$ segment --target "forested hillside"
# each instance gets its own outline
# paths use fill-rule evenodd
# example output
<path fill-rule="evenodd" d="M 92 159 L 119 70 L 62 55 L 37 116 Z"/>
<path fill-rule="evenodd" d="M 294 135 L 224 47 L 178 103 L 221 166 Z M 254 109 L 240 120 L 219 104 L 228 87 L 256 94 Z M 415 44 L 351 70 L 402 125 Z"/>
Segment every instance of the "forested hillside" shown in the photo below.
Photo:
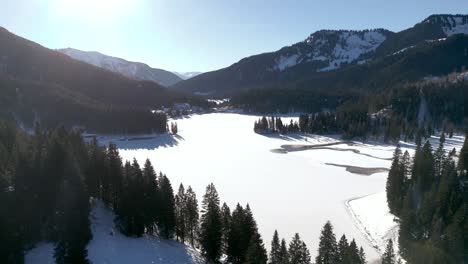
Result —
<path fill-rule="evenodd" d="M 44 126 L 53 127 L 62 124 L 68 126 L 80 126 L 92 132 L 121 133 L 134 133 L 163 132 L 166 128 L 165 122 L 166 117 L 150 111 L 156 110 L 163 106 L 170 106 L 176 102 L 187 102 L 201 106 L 207 105 L 204 101 L 193 96 L 171 91 L 152 82 L 137 81 L 85 63 L 74 60 L 63 54 L 45 48 L 37 44 L 17 36 L 2 28 L 0 32 L 0 109 L 3 117 L 29 127 L 33 126 L 37 122 L 41 122 Z"/>

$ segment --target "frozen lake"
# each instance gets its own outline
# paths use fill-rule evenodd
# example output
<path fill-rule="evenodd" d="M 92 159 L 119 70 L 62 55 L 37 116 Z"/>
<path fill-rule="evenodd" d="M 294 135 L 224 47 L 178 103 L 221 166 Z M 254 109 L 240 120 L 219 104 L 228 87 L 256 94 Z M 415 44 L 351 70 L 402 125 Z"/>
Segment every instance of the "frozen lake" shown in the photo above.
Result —
<path fill-rule="evenodd" d="M 200 201 L 207 185 L 213 182 L 217 188 L 222 202 L 226 202 L 232 210 L 238 202 L 244 205 L 248 202 L 252 209 L 260 231 L 268 249 L 275 228 L 289 242 L 294 233 L 298 232 L 305 241 L 314 257 L 316 253 L 321 228 L 328 219 L 334 224 L 337 240 L 344 232 L 349 239 L 353 237 L 365 250 L 369 261 L 379 257 L 378 253 L 360 231 L 346 209 L 345 202 L 354 197 L 363 196 L 384 191 L 387 172 L 381 172 L 368 176 L 352 174 L 344 168 L 325 164 L 330 163 L 366 167 L 389 168 L 394 146 L 378 145 L 338 145 L 332 147 L 346 150 L 321 149 L 291 152 L 284 154 L 271 152 L 285 144 L 317 144 L 335 142 L 334 138 L 315 136 L 305 138 L 301 136 L 286 137 L 278 136 L 269 137 L 253 133 L 253 123 L 259 117 L 235 114 L 215 113 L 177 120 L 179 131 L 177 138 L 166 135 L 146 139 L 123 141 L 118 138 L 101 138 L 101 142 L 105 144 L 112 140 L 118 145 L 123 158 L 130 160 L 135 157 L 142 165 L 148 157 L 157 170 L 166 173 L 171 180 L 175 193 L 181 181 L 186 186 L 191 185 Z M 359 150 L 358 154 L 350 149 Z"/>

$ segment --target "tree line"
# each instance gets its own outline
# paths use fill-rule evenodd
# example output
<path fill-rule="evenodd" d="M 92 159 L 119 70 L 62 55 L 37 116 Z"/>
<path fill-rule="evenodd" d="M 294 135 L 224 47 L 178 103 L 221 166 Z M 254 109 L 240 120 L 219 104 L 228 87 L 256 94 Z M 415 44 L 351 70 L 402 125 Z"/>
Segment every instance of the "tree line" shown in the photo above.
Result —
<path fill-rule="evenodd" d="M 443 133 L 438 146 L 434 151 L 428 140 L 424 144 L 418 143 L 413 158 L 406 150 L 403 154 L 399 145 L 395 150 L 386 188 L 388 205 L 391 213 L 398 217 L 400 224 L 399 241 L 400 253 L 408 263 L 463 263 L 468 261 L 468 212 L 467 208 L 468 204 L 467 174 L 468 166 L 468 140 L 466 139 L 459 154 L 454 149 L 447 153 L 444 148 L 445 137 Z"/>

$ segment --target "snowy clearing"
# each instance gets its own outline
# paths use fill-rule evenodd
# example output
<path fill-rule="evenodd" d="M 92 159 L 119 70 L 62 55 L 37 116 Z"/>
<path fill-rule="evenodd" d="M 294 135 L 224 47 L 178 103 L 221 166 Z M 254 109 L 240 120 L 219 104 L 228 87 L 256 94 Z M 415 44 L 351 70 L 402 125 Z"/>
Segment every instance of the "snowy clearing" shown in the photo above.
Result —
<path fill-rule="evenodd" d="M 187 264 L 191 263 L 200 264 L 204 262 L 199 253 L 191 247 L 185 246 L 175 241 L 167 240 L 163 240 L 156 237 L 146 235 L 141 238 L 133 238 L 127 237 L 119 233 L 114 226 L 113 220 L 115 215 L 108 209 L 104 205 L 101 201 L 95 201 L 90 217 L 91 221 L 91 229 L 93 234 L 93 238 L 88 245 L 88 258 L 95 264 L 117 264 L 140 263 L 165 264 Z M 25 255 L 25 264 L 50 264 L 55 263 L 53 256 L 54 247 L 52 243 L 41 243 Z"/>

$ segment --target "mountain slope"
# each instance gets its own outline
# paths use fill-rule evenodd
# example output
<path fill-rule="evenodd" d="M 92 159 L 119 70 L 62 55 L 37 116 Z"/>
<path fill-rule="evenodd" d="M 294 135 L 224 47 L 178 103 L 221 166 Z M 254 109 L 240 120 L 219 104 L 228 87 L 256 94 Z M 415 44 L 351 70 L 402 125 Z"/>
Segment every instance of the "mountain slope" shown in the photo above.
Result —
<path fill-rule="evenodd" d="M 428 77 L 435 78 L 455 72 L 465 71 L 468 61 L 468 35 L 455 35 L 444 40 L 428 42 L 423 42 L 409 49 L 390 55 L 381 57 L 364 64 L 350 65 L 338 70 L 314 74 L 296 81 L 279 85 L 265 86 L 260 89 L 250 89 L 235 94 L 231 100 L 232 104 L 257 111 L 270 112 L 282 111 L 281 112 L 295 111 L 318 112 L 325 108 L 334 109 L 347 100 L 355 101 L 362 95 L 389 93 L 392 88 L 421 80 Z"/>
<path fill-rule="evenodd" d="M 96 52 L 88 52 L 70 48 L 56 50 L 69 56 L 74 59 L 82 61 L 111 71 L 117 73 L 124 75 L 124 76 L 138 80 L 152 81 L 164 86 L 170 86 L 182 80 L 179 76 L 171 72 L 160 69 L 152 68 L 143 63 L 137 62 L 132 62 L 119 58 L 109 56 Z"/>
<path fill-rule="evenodd" d="M 75 60 L 63 54 L 43 47 L 35 43 L 10 33 L 6 29 L 0 28 L 0 95 L 0 117 L 24 123 L 29 127 L 39 121 L 44 125 L 52 127 L 62 124 L 69 126 L 82 126 L 93 131 L 106 132 L 148 132 L 158 126 L 158 130 L 165 129 L 160 123 L 164 121 L 160 115 L 151 114 L 150 110 L 157 109 L 163 106 L 169 106 L 175 102 L 189 102 L 200 105 L 205 104 L 201 99 L 178 92 L 169 90 L 153 82 L 145 81 L 137 81 L 95 66 Z"/>
<path fill-rule="evenodd" d="M 358 60 L 363 55 L 376 49 L 392 32 L 381 29 L 362 31 L 338 31 L 326 30 L 315 32 L 303 41 L 274 52 L 257 55 L 246 58 L 226 68 L 212 72 L 202 74 L 186 81 L 176 84 L 175 88 L 187 91 L 220 94 L 231 94 L 240 89 L 252 88 L 297 79 L 304 75 L 303 71 L 309 72 L 320 72 L 339 68 L 344 65 Z"/>
<path fill-rule="evenodd" d="M 230 96 L 246 89 L 281 86 L 287 86 L 304 79 L 321 78 L 329 75 L 328 71 L 337 70 L 350 65 L 365 64 L 377 59 L 428 41 L 436 40 L 460 33 L 468 34 L 468 15 L 433 15 L 409 29 L 396 33 L 381 29 L 361 31 L 331 30 L 324 30 L 313 33 L 305 40 L 274 52 L 257 55 L 246 58 L 226 68 L 203 74 L 191 79 L 179 83 L 174 86 L 178 89 L 191 92 L 201 92 L 218 96 Z"/>

